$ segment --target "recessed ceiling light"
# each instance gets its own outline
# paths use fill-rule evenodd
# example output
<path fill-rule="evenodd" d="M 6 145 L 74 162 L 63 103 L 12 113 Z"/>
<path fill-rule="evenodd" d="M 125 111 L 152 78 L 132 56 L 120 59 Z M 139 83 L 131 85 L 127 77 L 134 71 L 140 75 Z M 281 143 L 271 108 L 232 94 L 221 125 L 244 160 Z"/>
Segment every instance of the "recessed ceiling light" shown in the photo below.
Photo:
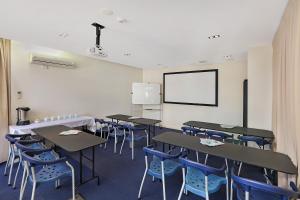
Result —
<path fill-rule="evenodd" d="M 232 55 L 228 55 L 224 56 L 225 60 L 232 60 L 233 59 Z"/>
<path fill-rule="evenodd" d="M 118 16 L 116 20 L 120 23 L 126 23 L 127 21 L 127 19 L 119 17 Z"/>
<path fill-rule="evenodd" d="M 67 33 L 61 33 L 57 35 L 60 37 L 65 38 L 69 36 L 69 34 Z"/>
<path fill-rule="evenodd" d="M 157 64 L 157 66 L 161 66 L 163 64 Z"/>
<path fill-rule="evenodd" d="M 112 15 L 115 13 L 110 9 L 105 8 L 101 10 L 101 13 L 104 15 Z"/>
<path fill-rule="evenodd" d="M 131 53 L 124 53 L 124 56 L 131 56 Z"/>
<path fill-rule="evenodd" d="M 216 39 L 221 37 L 218 33 L 217 35 L 213 35 L 208 37 L 210 39 Z"/>

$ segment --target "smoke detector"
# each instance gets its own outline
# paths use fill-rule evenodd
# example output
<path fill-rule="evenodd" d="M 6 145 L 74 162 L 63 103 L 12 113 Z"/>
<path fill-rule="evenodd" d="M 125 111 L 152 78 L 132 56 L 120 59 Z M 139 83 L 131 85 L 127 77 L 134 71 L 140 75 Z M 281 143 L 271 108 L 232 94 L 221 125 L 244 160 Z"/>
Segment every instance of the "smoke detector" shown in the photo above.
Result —
<path fill-rule="evenodd" d="M 94 46 L 90 48 L 89 49 L 89 53 L 94 56 L 103 57 L 107 57 L 107 55 L 105 51 L 103 49 L 100 44 L 100 40 L 101 30 L 105 28 L 104 26 L 97 23 L 93 23 L 92 26 L 96 27 L 96 42 L 95 46 Z"/>

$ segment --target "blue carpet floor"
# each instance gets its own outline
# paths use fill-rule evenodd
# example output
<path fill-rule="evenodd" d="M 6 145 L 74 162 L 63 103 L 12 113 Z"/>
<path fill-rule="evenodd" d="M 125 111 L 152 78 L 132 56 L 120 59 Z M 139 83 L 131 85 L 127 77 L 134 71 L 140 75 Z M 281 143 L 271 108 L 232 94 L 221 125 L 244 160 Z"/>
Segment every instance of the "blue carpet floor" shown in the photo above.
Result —
<path fill-rule="evenodd" d="M 95 167 L 96 167 L 96 171 L 100 176 L 100 185 L 98 186 L 96 180 L 87 183 L 77 188 L 77 190 L 86 200 L 136 200 L 137 198 L 140 182 L 141 182 L 145 167 L 144 160 L 144 154 L 142 150 L 145 141 L 135 144 L 135 160 L 131 161 L 131 151 L 128 144 L 124 145 L 122 155 L 116 154 L 113 153 L 113 141 L 109 141 L 106 149 L 97 146 L 95 156 L 96 160 Z M 62 187 L 55 189 L 53 184 L 47 184 L 38 186 L 36 192 L 36 200 L 68 200 L 71 196 L 71 179 L 61 180 Z M 18 181 L 17 188 L 13 189 L 7 185 L 7 181 L 8 177 L 2 175 L 4 171 L 4 164 L 0 164 L 0 200 L 16 200 L 19 196 L 19 191 L 21 175 Z M 147 176 L 142 193 L 142 200 L 157 200 L 162 199 L 162 184 L 158 181 L 152 182 L 151 177 Z M 172 200 L 177 199 L 182 182 L 182 178 L 181 169 L 173 176 L 166 179 L 166 187 L 167 199 Z M 263 180 L 261 169 L 246 165 L 243 168 L 244 175 L 259 180 Z M 79 154 L 73 154 L 68 156 L 76 171 L 76 181 L 79 182 Z M 225 194 L 225 186 L 218 192 L 210 196 L 210 199 L 215 200 L 221 200 L 226 199 Z M 220 166 L 224 163 L 224 159 L 212 157 L 210 155 L 208 164 L 214 166 Z M 24 199 L 30 199 L 31 191 L 31 184 L 28 183 L 25 194 Z M 190 193 L 188 196 L 183 195 L 182 200 L 202 199 Z M 88 177 L 92 174 L 87 163 L 84 172 L 84 177 Z M 160 133 L 166 131 L 166 129 L 157 128 L 157 132 Z M 204 155 L 200 158 L 204 161 Z M 120 147 L 120 144 L 118 144 L 118 151 Z M 191 156 L 193 156 L 194 152 L 191 152 Z M 89 151 L 86 152 L 88 155 Z"/>

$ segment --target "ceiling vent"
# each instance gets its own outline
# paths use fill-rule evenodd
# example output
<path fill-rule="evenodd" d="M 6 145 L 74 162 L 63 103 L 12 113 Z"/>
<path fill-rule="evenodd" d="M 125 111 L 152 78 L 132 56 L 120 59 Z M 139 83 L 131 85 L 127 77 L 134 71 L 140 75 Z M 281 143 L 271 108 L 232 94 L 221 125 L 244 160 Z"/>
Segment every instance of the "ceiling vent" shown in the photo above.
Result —
<path fill-rule="evenodd" d="M 105 51 L 103 49 L 100 44 L 100 40 L 101 30 L 105 28 L 104 26 L 97 23 L 93 23 L 92 26 L 96 27 L 96 42 L 95 46 L 94 46 L 89 49 L 89 53 L 94 56 L 105 57 L 107 57 L 107 55 Z"/>
<path fill-rule="evenodd" d="M 30 56 L 30 63 L 33 64 L 49 67 L 53 67 L 62 68 L 72 69 L 76 68 L 76 66 L 74 62 L 69 61 L 62 59 L 60 59 L 52 57 L 43 56 L 32 54 Z"/>

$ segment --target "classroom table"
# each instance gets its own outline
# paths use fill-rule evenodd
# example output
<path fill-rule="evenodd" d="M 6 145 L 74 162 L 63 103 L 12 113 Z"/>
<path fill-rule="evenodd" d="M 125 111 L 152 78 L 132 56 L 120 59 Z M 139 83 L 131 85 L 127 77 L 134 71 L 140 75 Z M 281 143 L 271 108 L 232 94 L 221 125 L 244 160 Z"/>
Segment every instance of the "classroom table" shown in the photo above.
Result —
<path fill-rule="evenodd" d="M 284 154 L 267 150 L 264 150 L 246 146 L 229 143 L 224 143 L 223 145 L 212 147 L 206 146 L 200 143 L 200 138 L 196 136 L 185 135 L 180 133 L 172 132 L 165 132 L 153 138 L 154 142 L 159 142 L 165 144 L 169 144 L 174 146 L 181 147 L 203 153 L 211 155 L 228 159 L 233 161 L 237 161 L 264 168 L 270 169 L 288 174 L 297 174 L 297 169 L 290 158 L 290 157 Z"/>
<path fill-rule="evenodd" d="M 148 135 L 148 140 L 150 144 L 151 142 L 151 136 L 150 138 L 151 131 L 151 127 L 153 127 L 153 136 L 155 136 L 155 129 L 157 128 L 154 126 L 162 121 L 160 120 L 145 118 L 138 118 L 130 116 L 131 115 L 115 114 L 117 115 L 111 115 L 106 117 L 109 118 L 113 120 L 117 120 L 117 124 L 120 121 L 131 122 L 137 124 L 144 125 L 148 126 L 148 130 L 149 134 Z"/>
<path fill-rule="evenodd" d="M 189 122 L 185 122 L 184 125 L 194 127 L 205 129 L 220 131 L 237 134 L 241 135 L 258 136 L 256 137 L 266 138 L 272 140 L 274 139 L 274 135 L 272 131 L 268 130 L 259 129 L 240 127 L 241 126 L 236 126 L 232 128 L 223 128 L 221 124 L 205 122 L 197 121 L 187 121 Z"/>
<path fill-rule="evenodd" d="M 59 135 L 61 132 L 70 130 L 72 129 L 68 127 L 63 125 L 58 125 L 54 126 L 46 127 L 34 129 L 31 130 L 39 136 L 49 141 L 55 145 L 70 153 L 79 152 L 80 158 L 79 156 L 80 168 L 80 184 L 83 184 L 97 178 L 98 182 L 98 186 L 100 184 L 100 180 L 99 176 L 95 174 L 95 146 L 105 143 L 107 141 L 104 139 L 82 131 L 76 135 Z M 92 178 L 83 181 L 83 161 L 82 163 L 83 158 L 84 158 L 92 163 Z M 92 156 L 91 158 L 83 154 L 83 151 L 88 149 L 92 147 Z"/>

